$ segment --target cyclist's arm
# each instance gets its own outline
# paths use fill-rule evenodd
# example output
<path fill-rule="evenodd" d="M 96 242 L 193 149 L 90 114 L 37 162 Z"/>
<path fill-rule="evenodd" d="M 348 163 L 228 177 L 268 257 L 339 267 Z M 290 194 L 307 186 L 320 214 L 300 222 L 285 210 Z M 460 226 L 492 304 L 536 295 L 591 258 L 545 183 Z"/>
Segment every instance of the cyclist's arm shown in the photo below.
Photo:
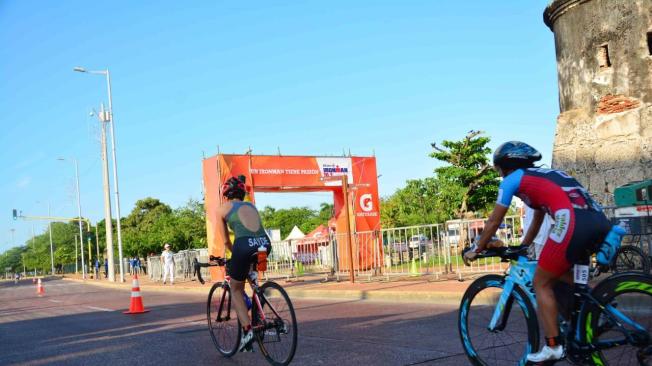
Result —
<path fill-rule="evenodd" d="M 508 210 L 512 200 L 518 189 L 523 174 L 523 170 L 517 170 L 504 178 L 499 187 L 497 200 L 493 211 L 486 223 L 478 242 L 476 251 L 480 252 L 486 249 L 487 245 L 495 234 L 503 220 Z"/>
<path fill-rule="evenodd" d="M 226 248 L 230 251 L 232 251 L 232 243 L 228 232 L 228 228 L 226 222 L 226 217 L 225 217 L 228 212 L 225 212 L 224 207 L 220 207 L 217 211 L 216 224 L 216 234 L 219 240 L 223 242 Z"/>
<path fill-rule="evenodd" d="M 478 247 L 476 251 L 479 252 L 483 251 L 487 246 L 487 245 L 492 239 L 504 218 L 509 208 L 501 205 L 496 205 L 492 213 L 489 218 L 486 222 L 479 240 L 477 244 Z"/>
<path fill-rule="evenodd" d="M 522 241 L 522 244 L 526 245 L 530 245 L 536 237 L 539 232 L 545 216 L 545 211 L 538 209 L 533 209 L 533 217 L 528 230 L 525 236 Z"/>

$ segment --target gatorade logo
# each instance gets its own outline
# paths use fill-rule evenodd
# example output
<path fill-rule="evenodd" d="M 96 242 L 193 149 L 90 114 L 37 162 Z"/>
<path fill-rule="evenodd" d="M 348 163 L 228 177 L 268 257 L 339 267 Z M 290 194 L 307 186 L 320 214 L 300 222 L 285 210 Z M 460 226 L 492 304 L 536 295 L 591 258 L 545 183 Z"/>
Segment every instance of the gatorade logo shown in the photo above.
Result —
<path fill-rule="evenodd" d="M 554 213 L 554 218 L 555 224 L 552 229 L 549 238 L 558 243 L 561 243 L 564 239 L 567 233 L 570 223 L 570 209 L 560 209 Z"/>
<path fill-rule="evenodd" d="M 360 205 L 361 209 L 365 212 L 369 212 L 373 210 L 373 203 L 372 194 L 363 194 L 360 198 Z"/>

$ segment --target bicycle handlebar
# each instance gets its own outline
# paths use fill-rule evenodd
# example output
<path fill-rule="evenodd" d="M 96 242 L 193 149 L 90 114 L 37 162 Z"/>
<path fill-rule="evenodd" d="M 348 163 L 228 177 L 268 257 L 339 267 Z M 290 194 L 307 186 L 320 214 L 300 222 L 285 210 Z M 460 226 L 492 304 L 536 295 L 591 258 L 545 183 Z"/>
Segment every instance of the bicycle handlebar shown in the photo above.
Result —
<path fill-rule="evenodd" d="M 500 257 L 502 261 L 516 260 L 520 257 L 527 256 L 528 249 L 529 245 L 521 245 L 517 246 L 511 246 L 495 248 L 488 249 L 478 254 L 476 258 L 481 258 Z M 462 253 L 462 255 L 467 252 L 471 248 L 466 248 Z"/>
<path fill-rule="evenodd" d="M 199 282 L 203 285 L 205 282 L 201 275 L 200 267 L 211 267 L 218 266 L 222 267 L 226 265 L 227 260 L 221 257 L 216 257 L 209 254 L 209 263 L 203 263 L 198 261 L 196 257 L 194 260 L 194 269 L 197 276 Z"/>

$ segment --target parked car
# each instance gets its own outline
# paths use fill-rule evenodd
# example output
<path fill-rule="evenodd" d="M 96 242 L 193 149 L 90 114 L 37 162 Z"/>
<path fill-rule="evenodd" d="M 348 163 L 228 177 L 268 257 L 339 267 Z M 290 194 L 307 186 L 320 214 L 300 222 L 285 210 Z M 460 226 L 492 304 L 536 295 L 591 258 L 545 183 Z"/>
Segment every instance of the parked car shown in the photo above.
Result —
<path fill-rule="evenodd" d="M 427 244 L 427 237 L 422 234 L 418 234 L 420 235 L 415 235 L 411 236 L 408 242 L 408 247 L 412 249 L 425 249 Z"/>
<path fill-rule="evenodd" d="M 449 245 L 458 245 L 460 242 L 460 234 L 461 220 L 450 220 L 446 222 L 446 233 L 447 241 Z"/>
<path fill-rule="evenodd" d="M 388 249 L 393 252 L 402 252 L 407 251 L 407 247 L 408 248 L 405 242 L 393 242 L 388 245 Z"/>

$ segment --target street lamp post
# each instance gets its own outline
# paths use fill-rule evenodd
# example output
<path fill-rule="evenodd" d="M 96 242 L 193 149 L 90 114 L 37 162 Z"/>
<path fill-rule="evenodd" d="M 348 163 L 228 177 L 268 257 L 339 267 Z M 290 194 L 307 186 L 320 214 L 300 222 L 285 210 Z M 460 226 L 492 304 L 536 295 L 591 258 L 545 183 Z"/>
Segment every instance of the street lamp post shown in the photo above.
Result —
<path fill-rule="evenodd" d="M 119 258 L 120 278 L 120 282 L 125 282 L 122 247 L 121 226 L 121 217 L 119 193 L 117 160 L 116 155 L 115 130 L 112 105 L 112 95 L 109 69 L 96 71 L 91 71 L 81 67 L 74 67 L 74 71 L 92 74 L 106 75 L 108 98 L 109 117 L 111 129 L 111 142 L 113 166 L 114 190 L 116 208 L 117 224 L 118 254 Z"/>
<path fill-rule="evenodd" d="M 82 278 L 86 279 L 85 261 L 84 257 L 83 242 L 83 235 L 81 207 L 80 197 L 79 174 L 78 166 L 78 162 L 76 158 L 72 158 L 75 166 L 76 185 L 76 189 L 78 212 L 78 218 L 79 236 L 81 245 L 80 245 L 82 269 Z M 58 158 L 58 160 L 62 161 L 66 160 L 63 158 Z M 77 259 L 75 263 L 76 269 L 77 273 Z M 76 256 L 77 254 L 77 248 L 76 250 Z"/>

